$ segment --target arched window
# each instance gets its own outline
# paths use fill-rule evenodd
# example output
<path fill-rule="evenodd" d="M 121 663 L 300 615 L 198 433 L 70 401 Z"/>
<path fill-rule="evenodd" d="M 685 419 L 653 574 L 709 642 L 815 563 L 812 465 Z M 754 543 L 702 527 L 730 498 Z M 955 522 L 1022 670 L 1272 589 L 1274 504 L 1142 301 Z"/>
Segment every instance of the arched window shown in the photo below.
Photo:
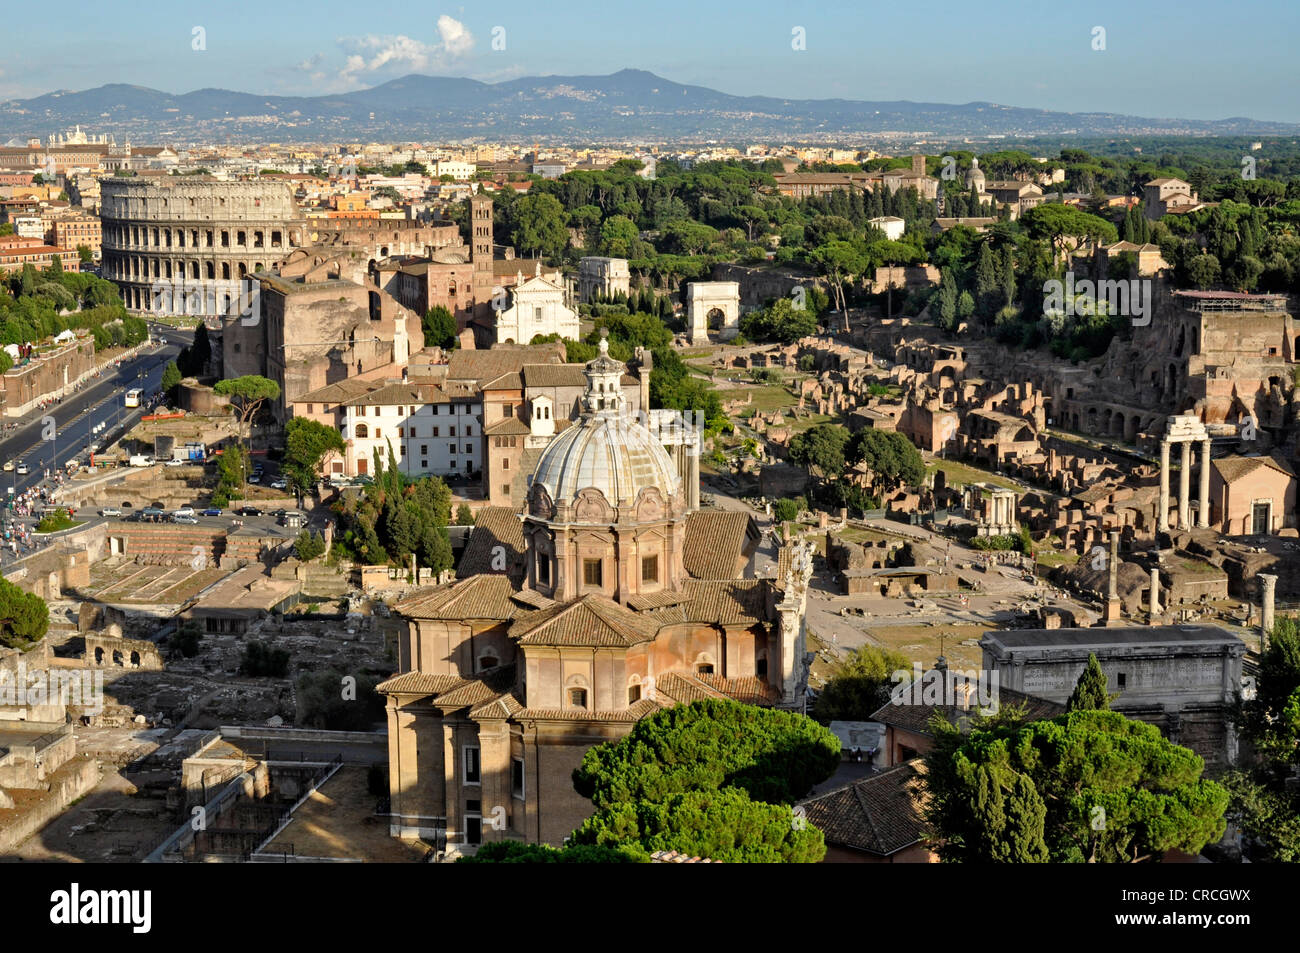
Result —
<path fill-rule="evenodd" d="M 479 671 L 494 668 L 499 665 L 499 658 L 492 652 L 486 652 L 478 658 L 478 667 Z"/>
<path fill-rule="evenodd" d="M 367 425 L 362 423 L 363 424 L 357 424 L 355 428 L 355 434 L 357 438 L 368 438 L 368 429 Z"/>

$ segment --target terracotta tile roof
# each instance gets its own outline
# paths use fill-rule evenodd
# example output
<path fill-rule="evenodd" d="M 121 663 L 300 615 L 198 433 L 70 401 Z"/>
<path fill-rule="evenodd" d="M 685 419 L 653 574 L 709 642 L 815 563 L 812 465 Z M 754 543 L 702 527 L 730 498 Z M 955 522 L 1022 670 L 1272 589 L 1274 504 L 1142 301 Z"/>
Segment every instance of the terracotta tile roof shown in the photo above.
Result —
<path fill-rule="evenodd" d="M 407 618 L 457 621 L 470 619 L 507 620 L 515 618 L 520 611 L 519 605 L 512 600 L 513 584 L 507 575 L 480 574 L 420 593 L 396 604 L 394 608 L 398 614 Z"/>
<path fill-rule="evenodd" d="M 859 850 L 882 857 L 887 857 L 918 842 L 927 829 L 922 815 L 926 794 L 920 780 L 925 771 L 922 759 L 915 759 L 884 772 L 855 782 L 843 788 L 802 802 L 809 822 L 822 831 L 827 844 Z"/>
<path fill-rule="evenodd" d="M 640 611 L 679 605 L 690 599 L 685 593 L 671 590 L 664 590 L 660 592 L 643 595 L 633 596 L 628 599 L 628 606 L 635 610 Z"/>
<path fill-rule="evenodd" d="M 761 678 L 753 676 L 737 678 L 728 678 L 715 674 L 695 674 L 694 679 L 726 697 L 739 702 L 755 705 L 769 705 L 779 700 L 781 692 Z"/>
<path fill-rule="evenodd" d="M 446 691 L 462 682 L 463 678 L 457 675 L 434 674 L 412 671 L 403 673 L 383 681 L 376 686 L 376 691 L 393 694 L 435 695 Z"/>
<path fill-rule="evenodd" d="M 306 403 L 324 403 L 329 404 L 344 403 L 368 392 L 384 386 L 383 382 L 348 379 L 330 384 L 295 398 L 291 402 L 295 404 Z"/>
<path fill-rule="evenodd" d="M 523 702 L 512 690 L 500 693 L 493 698 L 470 710 L 470 718 L 505 718 L 513 716 L 524 708 Z"/>
<path fill-rule="evenodd" d="M 724 625 L 749 625 L 765 620 L 767 616 L 767 590 L 765 581 L 756 579 L 736 579 L 725 581 L 687 580 L 683 590 L 689 599 L 680 606 L 684 621 Z"/>
<path fill-rule="evenodd" d="M 438 386 L 430 384 L 416 384 L 400 382 L 391 382 L 356 397 L 343 401 L 347 406 L 415 406 L 429 404 L 449 403 L 450 397 Z"/>
<path fill-rule="evenodd" d="M 1291 468 L 1277 458 L 1270 456 L 1247 457 L 1239 456 L 1232 456 L 1210 461 L 1212 465 L 1219 473 L 1225 483 L 1232 483 L 1262 467 L 1268 467 L 1289 476 L 1296 476 Z"/>
<path fill-rule="evenodd" d="M 523 383 L 521 374 L 517 371 L 513 371 L 495 378 L 482 384 L 482 390 L 487 391 L 509 390 L 514 391 L 522 391 Z"/>
<path fill-rule="evenodd" d="M 527 435 L 531 433 L 529 426 L 522 421 L 515 417 L 509 417 L 493 423 L 484 428 L 483 433 L 487 435 Z"/>
<path fill-rule="evenodd" d="M 553 720 L 591 722 L 610 722 L 633 723 L 664 708 L 657 702 L 647 699 L 641 699 L 625 709 L 609 711 L 591 711 L 577 708 L 559 709 L 523 708 L 513 715 L 515 720 Z"/>
<path fill-rule="evenodd" d="M 654 684 L 656 699 L 671 704 L 688 704 L 695 701 L 725 698 L 724 694 L 694 677 L 681 673 L 669 672 L 656 677 Z"/>
<path fill-rule="evenodd" d="M 563 342 L 554 342 L 546 344 L 498 348 L 483 350 L 454 350 L 449 357 L 447 377 L 452 380 L 492 381 L 508 373 L 517 373 L 527 364 L 550 363 L 563 364 L 565 355 Z"/>
<path fill-rule="evenodd" d="M 469 678 L 462 679 L 460 683 L 435 698 L 435 704 L 441 707 L 457 708 L 471 706 L 476 708 L 496 701 L 514 685 L 516 672 L 514 664 L 497 667 Z"/>
<path fill-rule="evenodd" d="M 939 712 L 955 725 L 960 714 L 968 714 L 974 718 L 978 712 L 978 702 L 973 697 L 970 711 L 966 712 L 945 704 L 918 704 L 889 702 L 872 714 L 871 719 L 899 729 L 926 736 L 930 734 L 929 724 L 934 713 Z M 1027 719 L 1031 721 L 1052 718 L 1065 713 L 1065 706 L 1014 690 L 1002 687 L 997 692 L 998 707 L 1018 707 L 1023 704 L 1026 708 Z"/>
<path fill-rule="evenodd" d="M 512 507 L 489 506 L 478 510 L 466 547 L 456 571 L 458 579 L 465 579 L 478 575 L 505 575 L 517 585 L 523 580 L 525 569 L 525 543 L 521 523 Z M 505 570 L 493 569 L 494 551 L 499 546 L 505 550 Z"/>
<path fill-rule="evenodd" d="M 546 645 L 628 647 L 653 640 L 660 625 L 650 618 L 638 614 L 603 596 L 589 595 L 576 601 L 522 614 L 510 627 L 509 634 L 523 645 Z"/>
<path fill-rule="evenodd" d="M 687 517 L 683 555 L 683 566 L 689 574 L 698 579 L 732 579 L 737 576 L 741 562 L 748 554 L 746 550 L 752 540 L 757 542 L 758 532 L 749 513 L 717 510 L 697 510 Z"/>
<path fill-rule="evenodd" d="M 695 864 L 722 863 L 711 859 L 692 856 L 674 851 L 659 850 L 650 854 L 652 863 L 671 863 L 675 864 L 686 863 Z"/>

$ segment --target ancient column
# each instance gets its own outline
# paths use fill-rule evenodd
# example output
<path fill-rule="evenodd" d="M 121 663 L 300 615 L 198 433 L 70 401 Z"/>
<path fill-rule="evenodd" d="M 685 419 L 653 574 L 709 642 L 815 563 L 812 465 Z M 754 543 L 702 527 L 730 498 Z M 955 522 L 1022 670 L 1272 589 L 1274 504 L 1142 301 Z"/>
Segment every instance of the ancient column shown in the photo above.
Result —
<path fill-rule="evenodd" d="M 1150 624 L 1154 625 L 1160 612 L 1159 593 L 1159 570 L 1153 567 L 1150 571 L 1150 587 L 1149 606 Z"/>
<path fill-rule="evenodd" d="M 1107 603 L 1105 608 L 1104 621 L 1109 624 L 1121 621 L 1121 605 L 1118 594 L 1119 536 L 1119 530 L 1112 530 L 1110 537 L 1110 551 L 1108 573 Z"/>
<path fill-rule="evenodd" d="M 1170 446 L 1168 440 L 1162 440 L 1160 446 L 1160 480 L 1157 518 L 1158 530 L 1164 532 L 1168 532 L 1169 486 L 1169 480 Z"/>
<path fill-rule="evenodd" d="M 1262 608 L 1261 615 L 1261 652 L 1265 648 L 1274 623 L 1275 588 L 1277 579 L 1277 575 L 1260 573 L 1258 577 L 1261 585 Z"/>
<path fill-rule="evenodd" d="M 1201 528 L 1209 528 L 1209 522 L 1210 454 L 1211 442 L 1207 437 L 1201 443 L 1201 464 L 1199 478 L 1199 501 L 1197 525 Z"/>
<path fill-rule="evenodd" d="M 1179 529 L 1185 531 L 1190 528 L 1190 481 L 1191 447 L 1190 442 L 1184 440 L 1181 444 L 1181 457 L 1179 507 Z"/>

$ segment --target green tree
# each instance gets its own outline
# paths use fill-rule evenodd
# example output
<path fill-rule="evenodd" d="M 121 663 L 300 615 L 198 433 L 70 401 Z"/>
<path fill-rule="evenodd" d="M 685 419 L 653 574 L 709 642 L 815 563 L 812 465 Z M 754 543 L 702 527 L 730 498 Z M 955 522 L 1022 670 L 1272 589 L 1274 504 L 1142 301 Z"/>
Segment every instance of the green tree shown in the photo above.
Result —
<path fill-rule="evenodd" d="M 919 451 L 903 433 L 865 428 L 848 440 L 844 453 L 845 461 L 852 465 L 863 464 L 869 469 L 872 491 L 880 489 L 888 490 L 903 485 L 917 486 L 924 481 L 924 462 Z"/>
<path fill-rule="evenodd" d="M 28 593 L 6 579 L 0 579 L 0 645 L 24 651 L 41 640 L 47 634 L 49 623 L 49 613 L 44 600 L 34 594 Z"/>
<path fill-rule="evenodd" d="M 1090 653 L 1086 667 L 1080 675 L 1067 704 L 1067 709 L 1071 711 L 1082 710 L 1108 710 L 1111 697 L 1107 691 L 1107 679 L 1095 655 Z"/>
<path fill-rule="evenodd" d="M 817 318 L 813 312 L 795 308 L 791 299 L 782 297 L 774 300 L 767 307 L 750 312 L 740 319 L 740 330 L 748 339 L 759 342 L 774 342 L 787 344 L 817 333 Z"/>
<path fill-rule="evenodd" d="M 295 541 L 294 547 L 297 558 L 305 562 L 316 559 L 325 553 L 326 547 L 323 535 L 313 533 L 305 527 L 299 534 Z"/>
<path fill-rule="evenodd" d="M 282 470 L 294 491 L 300 495 L 308 491 L 316 479 L 322 462 L 329 453 L 343 454 L 345 450 L 344 441 L 339 431 L 309 418 L 294 417 L 285 426 L 285 450 L 282 462 Z"/>
<path fill-rule="evenodd" d="M 232 399 L 232 406 L 240 422 L 247 446 L 252 437 L 247 428 L 267 401 L 278 399 L 281 392 L 279 385 L 274 381 L 258 375 L 247 375 L 236 378 L 221 380 L 213 388 L 215 394 Z"/>
<path fill-rule="evenodd" d="M 513 244 L 522 251 L 535 255 L 555 258 L 562 255 L 569 242 L 564 209 L 554 196 L 543 193 L 529 193 L 513 202 L 508 211 Z"/>
<path fill-rule="evenodd" d="M 161 387 L 163 391 L 168 397 L 169 401 L 175 401 L 175 392 L 182 379 L 181 373 L 175 361 L 169 361 L 164 369 L 161 381 Z"/>
<path fill-rule="evenodd" d="M 776 500 L 773 504 L 773 518 L 778 522 L 787 522 L 796 520 L 801 512 L 808 507 L 806 498 L 802 497 L 786 497 Z"/>
<path fill-rule="evenodd" d="M 446 308 L 440 305 L 435 305 L 426 312 L 422 320 L 424 346 L 446 349 L 454 348 L 457 343 L 457 322 L 452 313 Z"/>
<path fill-rule="evenodd" d="M 282 678 L 287 675 L 290 653 L 284 649 L 272 647 L 261 641 L 253 641 L 247 645 L 241 658 L 240 673 L 252 677 L 264 677 Z"/>
<path fill-rule="evenodd" d="M 850 436 L 844 428 L 828 424 L 818 424 L 792 438 L 789 446 L 790 460 L 811 472 L 815 469 L 825 478 L 841 473 L 845 465 L 845 450 Z"/>
<path fill-rule="evenodd" d="M 471 526 L 475 525 L 475 518 L 469 506 L 465 503 L 460 503 L 456 512 L 456 524 L 462 526 Z"/>
<path fill-rule="evenodd" d="M 1172 849 L 1194 854 L 1222 835 L 1229 792 L 1221 785 L 1203 778 L 1204 762 L 1197 754 L 1166 741 L 1155 727 L 1109 711 L 1077 710 L 1053 719 L 1020 724 L 1015 719 L 993 720 L 988 726 L 977 722 L 968 736 L 940 716 L 930 722 L 935 742 L 927 759 L 926 786 L 930 796 L 925 815 L 936 837 L 935 849 L 946 862 L 1002 859 L 995 841 L 1010 841 L 1020 859 L 1039 855 L 1037 832 L 1038 802 L 1030 794 L 1031 788 L 1045 808 L 1041 838 L 1051 862 L 1133 862 L 1149 860 Z"/>
<path fill-rule="evenodd" d="M 625 738 L 590 748 L 573 774 L 575 789 L 601 809 L 618 803 L 639 801 L 660 802 L 675 794 L 737 786 L 755 799 L 774 803 L 791 804 L 835 771 L 840 759 L 839 741 L 828 730 L 803 715 L 722 700 L 707 700 L 665 709 L 639 721 Z"/>
<path fill-rule="evenodd" d="M 837 662 L 831 675 L 816 699 L 811 714 L 814 719 L 823 724 L 838 720 L 859 721 L 869 720 L 874 713 L 890 700 L 891 685 L 897 684 L 893 677 L 897 671 L 910 672 L 912 663 L 904 654 L 885 648 L 866 645 L 853 650 Z"/>
<path fill-rule="evenodd" d="M 528 844 L 517 841 L 500 841 L 482 845 L 474 854 L 457 858 L 457 863 L 627 863 L 648 862 L 648 857 L 638 851 L 619 848 L 570 843 L 560 848 L 542 844 Z"/>
<path fill-rule="evenodd" d="M 1054 203 L 1045 203 L 1025 212 L 1020 219 L 1032 237 L 1048 241 L 1062 259 L 1081 243 L 1090 242 L 1095 245 L 1115 243 L 1118 236 L 1116 228 L 1110 222 L 1072 206 Z"/>
<path fill-rule="evenodd" d="M 742 789 L 727 788 L 671 794 L 661 801 L 620 802 L 608 806 L 586 820 L 572 835 L 573 843 L 649 853 L 664 850 L 730 863 L 818 863 L 826 855 L 823 833 L 807 823 L 797 824 L 790 806 L 753 801 Z"/>

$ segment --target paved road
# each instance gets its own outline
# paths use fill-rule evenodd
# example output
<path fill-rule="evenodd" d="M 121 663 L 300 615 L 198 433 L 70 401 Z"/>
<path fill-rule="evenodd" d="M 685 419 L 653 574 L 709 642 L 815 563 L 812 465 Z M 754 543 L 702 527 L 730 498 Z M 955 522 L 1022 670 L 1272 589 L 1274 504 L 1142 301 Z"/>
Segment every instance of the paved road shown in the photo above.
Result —
<path fill-rule="evenodd" d="M 65 397 L 51 408 L 37 410 L 10 424 L 13 428 L 0 437 L 0 460 L 14 465 L 13 469 L 0 472 L 0 506 L 29 489 L 54 489 L 53 475 L 63 471 L 66 463 L 76 457 L 86 459 L 89 446 L 94 443 L 104 446 L 138 422 L 149 407 L 125 408 L 125 392 L 134 387 L 140 387 L 147 396 L 161 390 L 161 375 L 168 361 L 175 359 L 182 346 L 192 343 L 193 332 L 164 328 L 160 333 L 168 342 L 165 346 L 144 348 L 137 356 L 123 360 L 120 367 L 109 364 L 102 369 L 102 376 L 86 382 L 79 391 Z M 47 441 L 47 416 L 54 419 L 53 439 Z M 16 521 L 29 528 L 36 523 L 34 516 Z M 7 561 L 15 557 L 6 547 L 2 558 Z M 21 474 L 17 471 L 25 465 L 29 472 Z M 104 425 L 99 434 L 93 432 L 100 424 Z"/>

